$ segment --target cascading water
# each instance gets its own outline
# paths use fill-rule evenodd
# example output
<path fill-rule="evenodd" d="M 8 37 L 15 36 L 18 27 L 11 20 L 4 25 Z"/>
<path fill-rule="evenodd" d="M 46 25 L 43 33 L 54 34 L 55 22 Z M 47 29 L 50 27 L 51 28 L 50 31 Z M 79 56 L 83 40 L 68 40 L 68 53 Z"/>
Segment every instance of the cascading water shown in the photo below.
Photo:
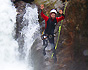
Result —
<path fill-rule="evenodd" d="M 29 59 L 31 51 L 32 50 L 30 50 L 33 43 L 37 38 L 38 35 L 39 37 L 39 31 L 38 31 L 40 27 L 39 28 L 38 18 L 38 14 L 37 7 L 35 5 L 31 6 L 30 4 L 27 4 L 25 10 L 26 8 L 26 13 L 24 15 L 22 24 L 23 22 L 25 26 L 24 27 L 21 32 L 22 35 L 23 33 L 24 37 L 24 51 L 23 51 L 25 54 L 25 59 L 27 62 L 31 59 Z M 32 7 L 33 7 L 33 8 L 32 9 Z M 36 36 L 35 37 L 35 35 L 36 35 Z"/>
<path fill-rule="evenodd" d="M 18 48 L 19 47 L 17 42 L 13 37 L 15 24 L 16 22 L 16 15 L 17 15 L 15 7 L 13 7 L 11 1 L 9 0 L 0 0 L 0 70 L 33 70 L 33 67 L 32 67 L 26 62 L 28 59 L 23 60 L 25 61 L 21 60 L 21 62 L 18 58 L 19 55 Z M 38 25 L 35 23 L 39 21 L 38 20 L 37 8 L 32 9 L 31 7 L 28 7 L 26 11 L 26 13 L 24 16 L 25 20 L 27 18 L 29 20 L 28 25 L 29 23 L 28 27 L 26 26 L 23 30 L 22 32 L 25 33 L 25 47 L 24 49 L 28 51 L 24 53 L 26 54 L 25 58 L 28 58 L 29 50 L 34 40 L 32 37 L 36 31 L 39 25 Z M 31 9 L 31 13 L 29 13 L 27 15 L 27 12 L 30 12 Z M 37 20 L 35 20 L 36 18 Z"/>

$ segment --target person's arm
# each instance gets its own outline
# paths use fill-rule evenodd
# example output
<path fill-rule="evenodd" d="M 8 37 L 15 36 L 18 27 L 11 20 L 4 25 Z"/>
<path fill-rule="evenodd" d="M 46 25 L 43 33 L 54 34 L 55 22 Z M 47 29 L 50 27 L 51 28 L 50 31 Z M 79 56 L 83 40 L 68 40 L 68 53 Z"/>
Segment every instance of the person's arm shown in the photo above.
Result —
<path fill-rule="evenodd" d="M 63 13 L 61 17 L 56 17 L 57 23 L 65 18 L 65 15 Z"/>
<path fill-rule="evenodd" d="M 57 23 L 65 18 L 65 15 L 64 15 L 62 10 L 59 11 L 59 13 L 63 16 L 59 17 L 56 17 Z"/>
<path fill-rule="evenodd" d="M 46 16 L 45 16 L 42 10 L 41 9 L 41 13 L 40 13 L 42 18 L 46 21 L 50 18 Z"/>
<path fill-rule="evenodd" d="M 45 16 L 42 10 L 44 9 L 44 5 L 41 4 L 40 7 L 40 13 L 42 18 L 46 21 L 47 21 L 49 17 Z"/>

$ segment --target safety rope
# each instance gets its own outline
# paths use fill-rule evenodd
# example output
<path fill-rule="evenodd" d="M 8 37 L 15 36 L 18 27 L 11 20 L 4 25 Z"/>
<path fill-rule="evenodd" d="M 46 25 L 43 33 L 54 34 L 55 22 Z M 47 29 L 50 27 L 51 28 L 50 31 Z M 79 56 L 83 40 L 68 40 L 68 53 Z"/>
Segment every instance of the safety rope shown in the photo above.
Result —
<path fill-rule="evenodd" d="M 63 20 L 62 19 L 61 24 L 59 27 L 58 34 L 58 38 L 56 43 L 55 50 L 57 49 L 59 39 L 61 31 L 61 27 L 62 27 Z M 66 8 L 68 3 L 68 1 L 65 5 L 64 9 L 63 14 L 65 14 Z M 54 53 L 52 53 L 51 58 L 53 58 Z"/>

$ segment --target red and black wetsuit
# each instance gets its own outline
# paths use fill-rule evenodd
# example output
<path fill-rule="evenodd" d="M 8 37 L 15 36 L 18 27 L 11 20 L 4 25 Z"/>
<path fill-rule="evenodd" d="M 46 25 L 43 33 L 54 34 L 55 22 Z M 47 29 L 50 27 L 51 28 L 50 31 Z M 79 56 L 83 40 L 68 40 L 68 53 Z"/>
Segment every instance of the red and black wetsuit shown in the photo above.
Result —
<path fill-rule="evenodd" d="M 43 11 L 41 11 L 41 16 L 45 21 L 45 34 L 52 35 L 54 34 L 54 31 L 55 27 L 59 21 L 63 20 L 64 19 L 64 15 L 63 13 L 61 17 L 57 17 L 54 19 L 48 17 L 44 15 Z"/>

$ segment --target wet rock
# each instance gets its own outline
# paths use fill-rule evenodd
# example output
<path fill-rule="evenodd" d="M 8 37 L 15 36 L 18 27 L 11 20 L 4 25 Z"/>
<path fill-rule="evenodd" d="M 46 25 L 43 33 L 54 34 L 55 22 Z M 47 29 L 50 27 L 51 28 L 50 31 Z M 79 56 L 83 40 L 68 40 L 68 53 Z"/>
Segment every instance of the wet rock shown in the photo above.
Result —
<path fill-rule="evenodd" d="M 88 6 L 87 4 L 88 2 L 87 0 L 86 1 L 80 0 L 72 0 L 70 1 L 69 1 L 66 11 L 66 16 L 64 21 L 63 24 L 61 34 L 59 43 L 60 41 L 64 42 L 62 44 L 62 46 L 58 45 L 57 52 L 57 54 L 59 61 L 58 63 L 61 64 L 65 64 L 66 66 L 59 70 L 65 70 L 63 69 L 70 70 L 86 70 L 88 69 L 87 65 L 88 65 L 87 59 L 88 61 L 88 57 L 83 55 L 83 52 L 84 52 L 85 55 L 87 53 L 85 52 L 84 51 L 86 49 L 88 49 L 87 45 L 88 47 L 87 40 L 88 42 L 88 37 L 84 35 L 87 35 L 88 29 L 85 27 L 87 27 L 86 25 L 88 21 L 88 20 L 86 20 L 88 17 L 87 18 L 88 13 L 87 15 L 88 8 L 87 10 Z"/>
<path fill-rule="evenodd" d="M 87 7 L 88 9 L 88 3 L 87 5 L 88 1 L 87 0 L 83 1 L 85 0 L 69 0 L 69 1 L 68 5 L 66 9 L 66 13 L 65 17 L 66 16 L 64 20 L 61 33 L 59 43 L 58 41 L 58 46 L 56 50 L 57 52 L 57 59 L 58 59 L 57 63 L 54 64 L 56 65 L 52 64 L 53 63 L 53 59 L 52 61 L 49 56 L 51 55 L 48 55 L 48 59 L 44 59 L 46 60 L 45 62 L 47 66 L 47 69 L 49 70 L 51 66 L 51 70 L 59 70 L 57 69 L 62 70 L 87 70 L 88 68 L 88 57 L 86 56 L 84 56 L 84 54 L 87 55 L 87 52 L 83 51 L 87 49 L 88 49 L 88 42 L 87 44 L 88 40 L 88 25 L 87 27 L 88 19 L 87 21 L 88 17 L 87 18 L 88 14 L 87 11 L 88 11 Z M 45 4 L 45 12 L 49 12 L 51 8 L 62 8 L 57 5 L 60 3 L 55 2 L 55 4 L 44 0 L 45 1 L 41 0 L 43 1 L 39 1 L 44 4 Z M 57 33 L 55 40 L 56 43 L 58 36 L 58 35 Z M 59 26 L 59 23 L 56 28 L 57 30 Z M 57 67 L 53 69 L 52 67 L 54 66 Z M 38 5 L 37 1 L 38 0 L 35 1 Z M 48 62 L 46 61 L 50 61 L 50 63 Z M 47 53 L 49 54 L 48 50 Z M 48 64 L 50 64 L 51 62 L 51 65 Z M 47 14 L 48 16 L 48 13 Z"/>
<path fill-rule="evenodd" d="M 37 39 L 36 40 L 32 46 L 31 51 L 31 56 L 34 69 L 35 70 L 45 70 L 46 65 L 43 63 L 45 62 L 44 57 L 42 52 L 43 48 L 42 45 L 42 41 L 39 39 L 41 38 Z M 39 49 L 40 46 L 41 49 Z"/>
<path fill-rule="evenodd" d="M 25 1 L 23 2 L 30 3 L 34 1 L 35 0 L 10 0 L 15 3 L 21 1 Z"/>
<path fill-rule="evenodd" d="M 23 17 L 26 11 L 25 10 L 26 3 L 22 1 L 20 1 L 16 3 L 15 4 L 16 9 L 17 13 L 16 20 L 16 24 L 15 33 L 16 31 L 15 36 L 16 41 L 17 40 L 19 47 L 18 52 L 19 50 L 19 56 L 22 58 L 20 59 L 24 59 L 25 55 L 24 51 L 23 53 L 24 41 L 24 36 L 21 32 L 23 27 L 24 27 L 24 23 L 22 23 L 23 21 Z"/>
<path fill-rule="evenodd" d="M 26 3 L 22 2 L 24 1 L 19 1 L 19 2 L 15 4 L 15 5 L 17 9 L 18 14 L 17 12 L 16 23 L 16 36 L 15 36 L 17 40 L 21 35 L 21 33 L 20 32 L 24 26 L 24 24 L 22 24 L 23 18 L 24 15 L 26 11 L 25 10 Z"/>
<path fill-rule="evenodd" d="M 84 56 L 88 56 L 88 50 L 84 50 L 83 52 Z"/>
<path fill-rule="evenodd" d="M 88 70 L 88 60 L 87 51 L 84 50 L 88 49 L 88 42 L 87 44 L 88 40 L 88 1 L 86 0 L 69 0 L 69 1 L 68 5 L 66 9 L 66 13 L 65 17 L 66 16 L 64 20 L 61 33 L 59 43 L 58 41 L 58 46 L 56 50 L 57 52 L 57 63 L 53 63 L 53 59 L 52 61 L 51 56 L 52 52 L 50 51 L 51 50 L 47 51 L 47 56 L 44 57 L 42 53 L 42 41 L 39 39 L 37 39 L 33 45 L 32 50 L 32 56 L 34 67 L 35 70 L 59 70 L 57 69 L 62 70 Z M 26 6 L 25 2 L 21 1 L 20 1 L 16 3 L 15 3 L 17 10 L 18 13 L 16 23 L 17 28 L 16 29 L 16 33 L 17 33 L 16 37 L 21 39 L 21 42 L 19 42 L 19 45 L 21 44 L 23 45 L 22 41 L 23 42 L 24 42 L 23 35 L 21 36 L 20 30 L 21 31 L 24 25 L 19 23 L 22 23 L 23 16 L 25 12 L 25 4 Z M 49 16 L 49 12 L 51 9 L 55 8 L 59 9 L 57 8 L 62 8 L 64 0 L 63 1 L 63 2 L 54 0 L 55 1 L 49 0 L 51 1 L 43 0 L 35 0 L 35 5 L 36 3 L 39 8 L 40 3 L 41 4 L 45 4 L 45 7 L 44 11 L 45 11 L 44 13 Z M 58 33 L 57 32 L 55 39 L 55 44 L 56 42 L 58 37 Z M 60 23 L 59 23 L 56 28 L 57 31 L 58 29 Z M 40 22 L 43 20 L 41 17 Z M 44 22 L 41 24 L 43 27 Z M 20 47 L 24 47 L 22 46 L 20 46 Z M 46 13 L 47 11 L 48 13 Z M 40 19 L 40 16 L 39 17 Z"/>

